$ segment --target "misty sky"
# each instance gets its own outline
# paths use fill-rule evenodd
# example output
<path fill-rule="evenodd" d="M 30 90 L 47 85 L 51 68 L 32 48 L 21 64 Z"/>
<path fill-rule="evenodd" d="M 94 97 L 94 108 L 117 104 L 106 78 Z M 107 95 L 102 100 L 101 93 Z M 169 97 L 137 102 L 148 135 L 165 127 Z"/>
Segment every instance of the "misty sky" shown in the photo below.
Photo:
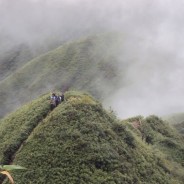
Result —
<path fill-rule="evenodd" d="M 125 78 L 127 82 L 125 86 L 124 83 L 121 88 L 113 93 L 104 103 L 108 106 L 112 106 L 121 118 L 140 114 L 147 115 L 155 113 L 160 115 L 172 112 L 184 112 L 184 105 L 183 101 L 184 93 L 184 87 L 183 83 L 184 73 L 184 23 L 183 19 L 184 15 L 184 0 L 0 0 L 0 41 L 1 49 L 20 43 L 25 43 L 31 45 L 38 44 L 44 44 L 45 40 L 56 39 L 63 41 L 70 39 L 74 39 L 84 35 L 108 31 L 119 31 L 125 33 L 126 37 L 122 55 L 118 56 L 120 59 L 120 68 L 122 67 L 121 62 L 128 62 L 130 63 L 126 72 Z"/>

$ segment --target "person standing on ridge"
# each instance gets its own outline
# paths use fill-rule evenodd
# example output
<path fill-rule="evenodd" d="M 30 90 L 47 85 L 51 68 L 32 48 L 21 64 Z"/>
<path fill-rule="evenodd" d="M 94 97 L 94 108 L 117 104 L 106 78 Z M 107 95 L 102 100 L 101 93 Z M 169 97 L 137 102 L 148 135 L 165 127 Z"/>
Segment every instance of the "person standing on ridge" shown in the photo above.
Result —
<path fill-rule="evenodd" d="M 50 98 L 50 109 L 53 110 L 56 106 L 56 102 L 57 98 L 55 94 L 56 93 L 52 93 L 51 97 Z"/>
<path fill-rule="evenodd" d="M 62 92 L 60 98 L 62 103 L 64 100 L 64 93 Z"/>

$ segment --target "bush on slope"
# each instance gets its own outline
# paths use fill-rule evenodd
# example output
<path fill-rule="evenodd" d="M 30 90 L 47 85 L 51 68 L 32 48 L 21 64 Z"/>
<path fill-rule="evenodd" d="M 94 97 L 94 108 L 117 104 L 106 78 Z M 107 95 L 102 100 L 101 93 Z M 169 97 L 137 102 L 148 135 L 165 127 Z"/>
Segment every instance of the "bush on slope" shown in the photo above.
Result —
<path fill-rule="evenodd" d="M 53 110 L 44 120 L 43 122 L 36 127 L 29 138 L 21 149 L 17 153 L 13 164 L 18 164 L 28 168 L 27 171 L 20 173 L 14 173 L 14 177 L 17 184 L 26 183 L 72 183 L 95 183 L 125 184 L 136 183 L 173 183 L 174 181 L 169 175 L 168 171 L 165 168 L 161 158 L 155 155 L 150 148 L 146 146 L 139 140 L 132 133 L 126 126 L 114 118 L 102 108 L 102 106 L 88 95 L 75 92 L 66 92 L 66 101 Z"/>
<path fill-rule="evenodd" d="M 20 109 L 13 113 L 9 115 L 5 118 L 0 121 L 0 163 L 3 164 L 8 164 L 12 163 L 12 162 L 14 158 L 13 158 L 16 153 L 21 146 L 28 137 L 32 131 L 49 112 L 48 97 L 48 95 L 43 96 L 37 100 L 35 100 L 28 104 L 24 106 Z"/>
<path fill-rule="evenodd" d="M 179 163 L 184 164 L 184 141 L 183 141 L 181 136 L 177 134 L 177 132 L 165 122 L 161 119 L 155 116 L 150 116 L 146 118 L 146 122 L 148 126 L 149 125 L 153 133 L 153 139 L 155 139 L 155 144 L 157 144 L 160 150 L 164 151 L 172 159 L 178 162 Z"/>
<path fill-rule="evenodd" d="M 128 124 L 130 128 L 139 138 L 141 140 L 150 146 L 156 154 L 161 154 L 164 159 L 165 164 L 165 168 L 169 171 L 171 175 L 179 177 L 182 180 L 184 180 L 184 141 L 182 137 L 176 132 L 177 131 L 168 125 L 168 124 L 158 117 L 154 115 L 152 115 L 146 118 L 140 116 L 132 118 L 128 118 L 130 119 L 124 121 L 124 123 L 128 123 Z M 139 127 L 134 127 L 135 122 L 140 122 Z"/>

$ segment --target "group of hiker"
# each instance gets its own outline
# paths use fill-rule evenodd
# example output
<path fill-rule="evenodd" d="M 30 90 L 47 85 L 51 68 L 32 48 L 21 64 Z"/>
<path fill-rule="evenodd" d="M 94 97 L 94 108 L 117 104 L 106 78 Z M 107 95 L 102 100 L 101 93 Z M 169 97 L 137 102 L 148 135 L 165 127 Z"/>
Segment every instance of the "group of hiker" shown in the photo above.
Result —
<path fill-rule="evenodd" d="M 64 101 L 64 93 L 61 93 L 61 95 L 56 95 L 56 93 L 52 93 L 50 97 L 50 109 L 53 110 L 56 106 L 57 108 L 57 105 Z"/>

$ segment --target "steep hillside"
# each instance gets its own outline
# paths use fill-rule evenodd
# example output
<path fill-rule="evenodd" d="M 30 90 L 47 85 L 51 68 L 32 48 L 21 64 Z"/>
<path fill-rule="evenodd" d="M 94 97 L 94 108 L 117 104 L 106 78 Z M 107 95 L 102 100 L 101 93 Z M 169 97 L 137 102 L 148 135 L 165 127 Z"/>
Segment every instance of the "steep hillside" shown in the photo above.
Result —
<path fill-rule="evenodd" d="M 21 67 L 17 71 L 0 82 L 0 117 L 4 115 L 30 100 L 35 98 L 39 94 L 56 88 L 64 90 L 64 91 L 72 86 L 72 88 L 90 92 L 97 97 L 106 97 L 118 84 L 118 68 L 117 64 L 118 60 L 117 56 L 119 51 L 120 45 L 122 42 L 121 36 L 117 34 L 105 34 L 103 35 L 93 36 L 73 42 L 68 43 L 46 54 L 32 60 Z"/>
<path fill-rule="evenodd" d="M 161 183 L 165 184 L 170 183 L 182 183 L 181 175 L 174 174 L 167 165 L 172 163 L 165 159 L 159 150 L 155 153 L 152 147 L 144 143 L 128 123 L 121 122 L 112 114 L 105 111 L 99 103 L 90 96 L 86 94 L 78 92 L 70 91 L 65 94 L 65 102 L 62 103 L 50 113 L 49 108 L 48 95 L 43 96 L 37 100 L 25 106 L 16 112 L 10 115 L 5 119 L 1 120 L 0 129 L 0 136 L 3 141 L 0 146 L 3 154 L 0 155 L 1 163 L 8 162 L 24 166 L 28 170 L 21 172 L 14 172 L 13 175 L 17 184 L 26 183 L 77 183 L 113 183 L 125 184 L 136 183 Z M 11 131 L 14 131 L 12 135 Z"/>
<path fill-rule="evenodd" d="M 4 79 L 10 75 L 11 75 L 27 63 L 32 59 L 40 55 L 41 54 L 45 53 L 52 49 L 57 48 L 61 43 L 55 41 L 49 42 L 47 39 L 46 41 L 46 45 L 41 45 L 35 44 L 34 47 L 30 45 L 26 44 L 22 44 L 18 43 L 17 44 L 13 43 L 3 44 L 1 41 L 0 45 L 0 81 L 4 80 Z M 1 40 L 1 36 L 3 35 L 0 35 L 0 40 Z M 8 41 L 4 42 L 7 43 Z"/>
<path fill-rule="evenodd" d="M 182 137 L 171 127 L 167 124 L 161 119 L 155 116 L 150 116 L 145 119 L 146 123 L 143 126 L 142 132 L 145 134 L 151 134 L 153 144 L 156 144 L 159 149 L 166 154 L 167 154 L 168 158 L 170 158 L 176 161 L 184 166 L 184 143 Z M 149 126 L 149 132 L 147 126 Z"/>
<path fill-rule="evenodd" d="M 12 163 L 15 154 L 22 145 L 24 142 L 26 140 L 33 130 L 44 117 L 46 117 L 50 110 L 49 106 L 48 105 L 48 95 L 44 96 L 43 96 L 37 100 L 34 101 L 27 105 L 26 105 L 17 111 L 15 113 L 11 114 L 2 120 L 0 122 L 0 141 L 0 163 L 7 164 L 8 164 Z"/>
<path fill-rule="evenodd" d="M 174 176 L 175 175 L 176 175 L 183 179 L 184 173 L 184 140 L 182 136 L 180 136 L 176 130 L 168 125 L 168 124 L 161 119 L 156 116 L 152 115 L 150 117 L 144 118 L 140 116 L 128 119 L 122 122 L 129 124 L 131 128 L 131 130 L 135 132 L 136 135 L 142 139 L 142 141 L 150 145 L 155 152 L 156 153 L 162 154 L 166 161 L 165 162 L 167 166 L 166 168 L 170 170 Z"/>
<path fill-rule="evenodd" d="M 34 57 L 32 52 L 31 51 L 27 46 L 23 45 L 18 45 L 14 48 L 10 48 L 7 50 L 0 53 L 0 81 L 1 81 L 10 75 L 19 68 L 23 65 L 28 61 Z"/>

